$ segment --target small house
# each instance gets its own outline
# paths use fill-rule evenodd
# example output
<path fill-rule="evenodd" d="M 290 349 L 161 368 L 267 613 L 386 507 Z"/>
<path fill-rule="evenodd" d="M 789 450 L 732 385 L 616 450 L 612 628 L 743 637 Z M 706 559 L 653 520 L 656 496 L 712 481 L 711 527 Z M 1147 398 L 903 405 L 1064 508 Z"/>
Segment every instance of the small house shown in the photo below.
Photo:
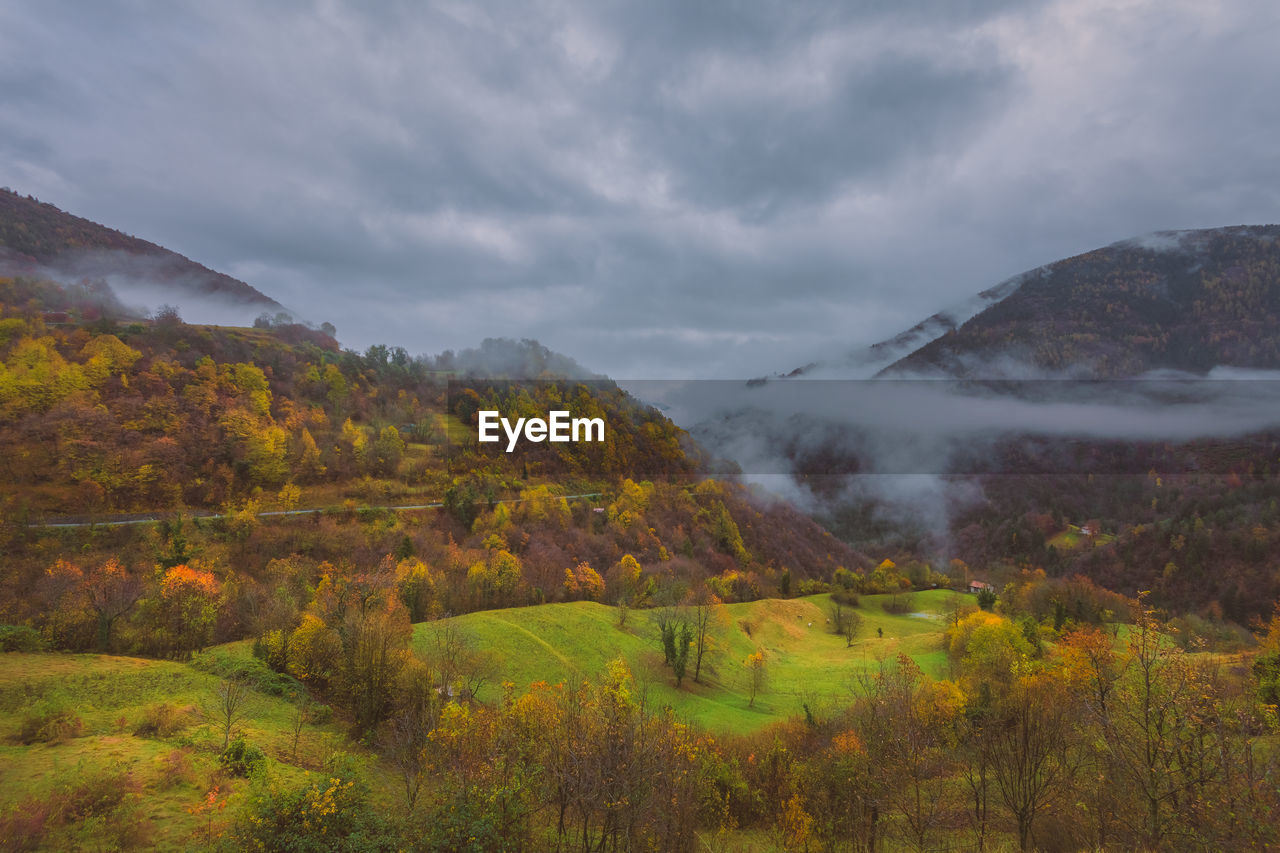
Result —
<path fill-rule="evenodd" d="M 994 590 L 993 586 L 985 582 L 977 580 L 973 580 L 969 582 L 968 592 L 975 594 L 987 590 Z"/>

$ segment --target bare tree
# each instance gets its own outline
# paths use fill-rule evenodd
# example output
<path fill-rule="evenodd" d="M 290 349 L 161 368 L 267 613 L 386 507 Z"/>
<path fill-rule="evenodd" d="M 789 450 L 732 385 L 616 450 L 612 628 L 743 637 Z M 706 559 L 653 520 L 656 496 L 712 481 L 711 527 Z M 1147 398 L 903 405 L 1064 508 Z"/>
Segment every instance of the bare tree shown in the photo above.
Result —
<path fill-rule="evenodd" d="M 831 620 L 833 632 L 845 638 L 847 647 L 851 647 L 862 622 L 861 616 L 851 607 L 833 598 L 831 604 Z"/>
<path fill-rule="evenodd" d="M 1075 715 L 1069 692 L 1063 689 L 1061 680 L 1042 675 L 1033 679 L 1026 679 L 1010 696 L 996 721 L 987 732 L 989 766 L 1001 798 L 1016 820 L 1020 850 L 1031 850 L 1033 822 L 1055 793 L 1069 782 L 1073 773 L 1072 754 L 1071 719 Z"/>
<path fill-rule="evenodd" d="M 426 777 L 426 769 L 424 761 L 424 749 L 429 732 L 418 715 L 407 711 L 402 711 L 391 718 L 382 735 L 382 745 L 388 758 L 395 767 L 400 777 L 407 813 L 412 814 Z"/>
<path fill-rule="evenodd" d="M 112 647 L 112 635 L 115 622 L 130 611 L 140 599 L 143 589 L 140 579 L 130 574 L 115 560 L 110 560 L 104 566 L 86 576 L 84 586 L 87 603 L 95 615 L 98 627 L 97 640 L 99 651 L 110 651 Z"/>
<path fill-rule="evenodd" d="M 718 619 L 722 606 L 719 600 L 713 596 L 705 594 L 698 598 L 689 610 L 688 620 L 691 624 L 693 629 L 694 655 L 694 681 L 701 684 L 701 672 L 704 661 L 712 645 L 712 631 Z"/>
<path fill-rule="evenodd" d="M 1123 818 L 1145 848 L 1156 849 L 1172 845 L 1171 839 L 1193 819 L 1185 804 L 1222 776 L 1225 750 L 1221 724 L 1221 706 L 1208 669 L 1192 658 L 1163 633 L 1153 611 L 1146 606 L 1145 594 L 1139 596 L 1134 630 L 1130 633 L 1127 663 L 1115 686 L 1104 722 L 1106 742 L 1114 762 L 1118 781 L 1134 803 Z"/>
<path fill-rule="evenodd" d="M 292 760 L 297 761 L 299 745 L 302 732 L 306 724 L 310 721 L 312 704 L 309 694 L 303 689 L 295 705 L 291 720 L 292 744 Z"/>
<path fill-rule="evenodd" d="M 451 622 L 446 621 L 435 623 L 429 635 L 430 641 L 425 656 L 426 662 L 436 675 L 437 685 L 445 695 L 454 696 L 454 688 L 459 687 L 462 694 L 454 698 L 474 698 L 485 684 L 494 678 L 500 668 L 494 655 L 488 651 L 476 649 L 471 641 Z"/>
<path fill-rule="evenodd" d="M 236 678 L 225 678 L 218 685 L 211 700 L 207 701 L 202 707 L 202 716 L 224 734 L 223 751 L 228 747 L 233 732 L 239 723 L 248 718 L 255 705 L 253 691 L 245 682 Z"/>
<path fill-rule="evenodd" d="M 960 738 L 958 753 L 961 760 L 960 775 L 969 796 L 969 813 L 977 836 L 976 843 L 979 853 L 986 850 L 990 813 L 991 791 L 993 786 L 991 763 L 992 739 L 990 735 L 991 717 L 988 708 L 975 708 L 973 713 L 958 720 Z"/>
<path fill-rule="evenodd" d="M 922 713 L 925 678 L 918 665 L 905 655 L 899 655 L 893 662 L 881 660 L 878 668 L 859 677 L 857 684 L 861 697 L 855 702 L 855 715 L 865 743 L 869 745 L 875 770 L 874 779 L 876 809 L 869 832 L 874 839 L 881 806 L 899 817 L 908 842 L 916 850 L 928 849 L 933 835 L 942 828 L 951 805 L 949 780 L 953 771 L 951 756 L 942 739 L 944 734 Z"/>

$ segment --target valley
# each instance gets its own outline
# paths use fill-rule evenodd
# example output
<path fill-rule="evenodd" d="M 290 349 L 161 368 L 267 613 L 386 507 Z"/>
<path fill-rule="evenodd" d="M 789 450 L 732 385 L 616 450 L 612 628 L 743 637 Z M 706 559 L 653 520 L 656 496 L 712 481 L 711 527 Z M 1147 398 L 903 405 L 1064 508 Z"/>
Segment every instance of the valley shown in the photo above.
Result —
<path fill-rule="evenodd" d="M 278 312 L 245 327 L 184 322 L 177 308 L 145 317 L 122 309 L 108 282 L 59 281 L 33 262 L 0 279 L 0 756 L 0 833 L 16 849 L 746 849 L 928 849 L 952 843 L 989 848 L 1177 847 L 1184 840 L 1221 850 L 1273 846 L 1280 662 L 1280 504 L 1267 394 L 1219 384 L 1212 370 L 1266 369 L 1273 313 L 1272 230 L 1227 229 L 1111 248 L 1035 269 L 840 366 L 816 364 L 791 377 L 692 387 L 692 396 L 723 410 L 660 408 L 533 340 L 488 339 L 475 349 L 416 356 L 396 347 L 344 350 L 331 333 Z M 1154 401 L 1186 420 L 1229 411 L 1240 428 L 1222 433 L 1217 421 L 1174 438 L 1079 422 Z M 478 430 L 495 412 L 517 424 L 563 411 L 564 423 L 605 425 L 591 441 L 482 442 Z M 70 240 L 118 240 L 44 206 L 23 234 Z M 1092 378 L 1119 384 L 1177 368 L 1176 385 L 1118 386 L 1121 406 L 1087 397 Z M 856 405 L 812 376 L 875 367 Z M 767 470 L 742 453 L 744 435 L 769 448 L 787 500 L 754 481 Z M 1208 335 L 1245 311 L 1255 323 Z M 1045 375 L 1073 364 L 1071 382 Z"/>

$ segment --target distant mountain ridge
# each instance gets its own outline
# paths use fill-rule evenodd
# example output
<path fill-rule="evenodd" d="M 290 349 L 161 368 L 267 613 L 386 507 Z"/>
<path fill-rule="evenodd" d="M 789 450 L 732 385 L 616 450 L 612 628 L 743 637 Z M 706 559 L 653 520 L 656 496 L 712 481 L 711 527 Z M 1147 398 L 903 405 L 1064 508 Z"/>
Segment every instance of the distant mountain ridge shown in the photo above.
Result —
<path fill-rule="evenodd" d="M 1280 225 L 1246 225 L 1194 230 L 1164 231 L 1129 239 L 1033 268 L 942 310 L 898 334 L 834 360 L 808 363 L 779 377 L 858 379 L 926 374 L 939 377 L 1006 376 L 1020 379 L 1031 373 L 1065 374 L 1081 378 L 1119 378 L 1161 369 L 1203 373 L 1216 367 L 1280 369 Z"/>
<path fill-rule="evenodd" d="M 181 302 L 183 296 L 213 298 L 270 312 L 284 311 L 284 306 L 248 284 L 211 269 L 166 248 L 66 212 L 51 204 L 7 190 L 0 191 L 0 273 L 48 276 L 55 274 L 62 279 L 107 279 L 112 276 L 137 278 L 173 291 L 173 302 Z"/>
<path fill-rule="evenodd" d="M 987 373 L 1003 359 L 1037 370 L 1102 378 L 1123 378 L 1159 369 L 1204 373 L 1216 367 L 1280 369 L 1280 226 L 1268 225 L 1163 232 L 1130 239 L 1025 272 L 1001 298 L 953 329 L 948 329 L 882 370 L 886 376 L 920 373 L 967 376 Z"/>
<path fill-rule="evenodd" d="M 748 472 L 789 472 L 796 495 L 825 527 L 871 555 L 910 553 L 948 563 L 953 559 L 999 584 L 1038 568 L 1060 578 L 1078 574 L 1128 596 L 1147 589 L 1158 606 L 1222 613 L 1242 621 L 1269 611 L 1280 590 L 1280 412 L 1274 371 L 1280 370 L 1280 225 L 1260 225 L 1162 232 L 1122 241 L 1029 270 L 881 342 L 708 401 L 686 427 L 710 452 L 731 457 Z M 1086 528 L 1108 534 L 1079 546 L 1070 532 Z"/>

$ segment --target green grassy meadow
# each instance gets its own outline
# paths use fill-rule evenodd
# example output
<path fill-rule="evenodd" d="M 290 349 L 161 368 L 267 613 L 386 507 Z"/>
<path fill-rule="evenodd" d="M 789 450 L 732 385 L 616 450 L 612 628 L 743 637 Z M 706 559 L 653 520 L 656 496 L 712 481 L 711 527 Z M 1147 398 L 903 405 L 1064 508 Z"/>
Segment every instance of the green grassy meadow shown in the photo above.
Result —
<path fill-rule="evenodd" d="M 624 657 L 653 707 L 670 706 L 678 715 L 713 732 L 746 732 L 803 713 L 803 704 L 819 705 L 848 696 L 857 674 L 876 667 L 879 660 L 906 654 L 934 677 L 946 676 L 947 663 L 942 641 L 947 601 L 956 593 L 940 590 L 915 593 L 915 614 L 895 615 L 885 612 L 882 605 L 889 596 L 864 596 L 856 610 L 863 620 L 852 647 L 830 629 L 829 595 L 725 605 L 703 665 L 702 684 L 692 681 L 693 663 L 679 691 L 669 667 L 665 665 L 650 611 L 629 611 L 625 626 L 619 627 L 617 609 L 593 602 L 564 603 L 473 613 L 415 627 L 415 647 L 425 652 L 430 643 L 430 632 L 451 625 L 480 649 L 490 653 L 496 674 L 478 693 L 482 702 L 497 699 L 504 681 L 513 682 L 518 692 L 534 681 L 571 682 L 598 676 L 613 658 Z M 745 659 L 756 650 L 764 650 L 768 663 L 768 683 L 751 707 Z"/>
<path fill-rule="evenodd" d="M 172 850 L 205 846 L 237 813 L 250 791 L 250 781 L 223 773 L 218 762 L 223 733 L 204 715 L 224 675 L 237 674 L 254 686 L 251 708 L 237 730 L 267 754 L 267 779 L 289 787 L 323 774 L 327 757 L 338 751 L 352 755 L 374 787 L 374 799 L 391 804 L 400 798 L 391 775 L 371 751 L 349 740 L 338 721 L 306 724 L 294 754 L 292 725 L 296 711 L 291 683 L 253 659 L 247 642 L 213 647 L 189 663 L 92 654 L 10 653 L 0 654 L 0 816 L 12 821 L 39 803 L 67 802 L 87 780 L 126 780 L 131 792 L 126 811 L 132 834 L 118 836 L 89 818 L 52 825 L 36 849 L 110 849 L 143 846 Z M 947 674 L 942 638 L 949 591 L 915 593 L 915 615 L 892 615 L 882 610 L 883 596 L 865 596 L 857 609 L 863 622 L 852 647 L 829 630 L 829 595 L 728 605 L 721 610 L 699 684 L 690 675 L 678 691 L 663 659 L 650 611 L 633 610 L 620 628 L 616 608 L 584 602 L 481 612 L 414 626 L 416 649 L 426 652 L 432 631 L 450 625 L 491 656 L 495 672 L 477 695 L 482 702 L 496 701 L 506 680 L 522 691 L 533 681 L 564 682 L 597 676 L 618 655 L 627 660 L 652 709 L 669 706 L 680 716 L 715 733 L 748 732 L 802 713 L 804 702 L 813 707 L 847 696 L 857 673 L 876 667 L 878 660 L 906 653 L 935 677 Z M 23 728 L 40 709 L 71 711 L 79 726 L 50 742 L 23 743 Z M 768 684 L 751 707 L 744 660 L 761 648 L 768 658 Z M 163 732 L 146 732 L 143 724 L 165 705 L 175 723 Z"/>
<path fill-rule="evenodd" d="M 202 709 L 211 705 L 222 672 L 254 670 L 247 643 L 235 643 L 209 650 L 193 664 L 91 654 L 7 653 L 0 655 L 0 814 L 19 814 L 21 803 L 49 803 L 74 797 L 73 790 L 91 780 L 125 777 L 135 790 L 130 820 L 137 834 L 110 844 L 108 831 L 88 820 L 71 821 L 47 834 L 41 849 L 100 849 L 143 845 L 160 849 L 187 849 L 221 830 L 249 789 L 249 781 L 222 773 L 217 760 L 224 735 L 202 717 Z M 305 724 L 294 756 L 292 725 L 296 708 L 289 695 L 273 695 L 280 685 L 255 683 L 246 718 L 236 729 L 266 754 L 268 777 L 283 784 L 295 784 L 310 776 L 320 778 L 325 759 L 337 749 L 352 753 L 362 763 L 371 767 L 374 757 L 350 742 L 337 724 Z M 50 706 L 71 711 L 81 722 L 79 729 L 56 741 L 22 744 L 22 727 L 33 711 Z M 162 704 L 173 710 L 173 727 L 163 732 L 138 733 L 145 720 Z M 200 809 L 213 787 L 218 788 L 205 810 Z"/>

